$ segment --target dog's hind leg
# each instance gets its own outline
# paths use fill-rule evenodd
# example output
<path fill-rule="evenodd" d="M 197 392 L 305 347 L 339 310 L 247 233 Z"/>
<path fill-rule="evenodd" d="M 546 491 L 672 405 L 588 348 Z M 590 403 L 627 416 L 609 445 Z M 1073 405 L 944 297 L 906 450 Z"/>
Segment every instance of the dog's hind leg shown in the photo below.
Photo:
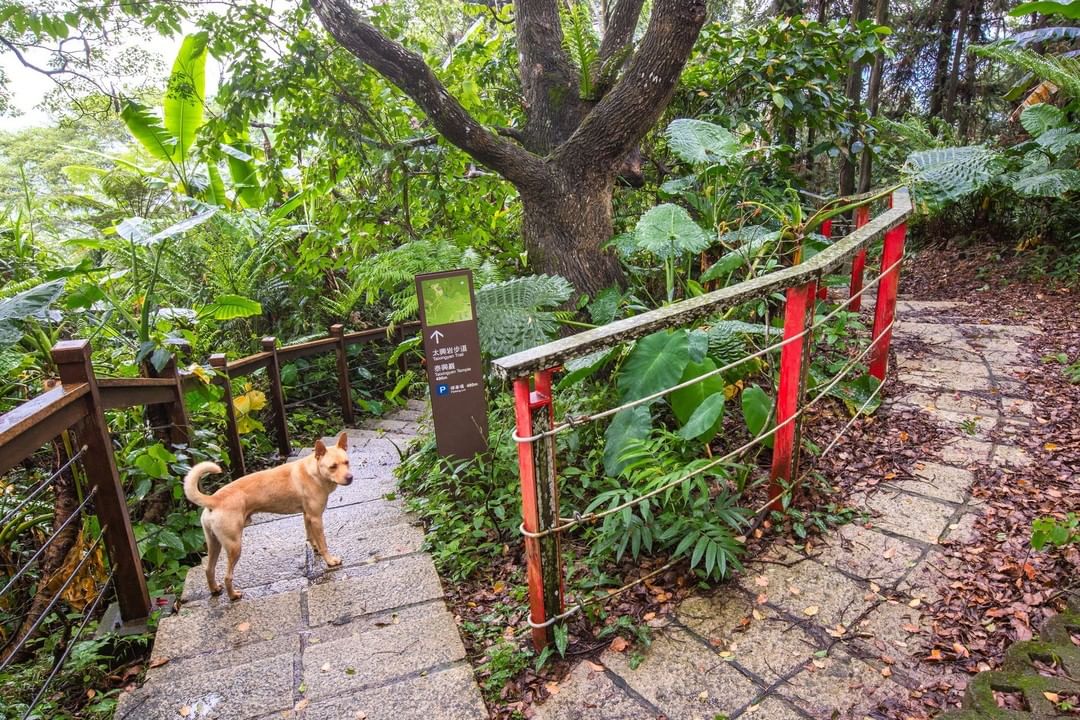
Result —
<path fill-rule="evenodd" d="M 221 543 L 212 532 L 206 531 L 206 538 L 208 551 L 206 573 L 207 585 L 212 595 L 217 595 L 221 593 L 222 587 L 216 582 L 215 575 L 216 568 L 222 547 Z"/>
<path fill-rule="evenodd" d="M 216 581 L 215 576 L 216 568 L 222 547 L 221 543 L 213 532 L 209 516 L 209 511 L 204 511 L 202 519 L 202 525 L 207 546 L 207 556 L 206 577 L 208 588 L 212 595 L 216 595 L 220 593 L 222 588 Z"/>
<path fill-rule="evenodd" d="M 227 593 L 230 600 L 238 600 L 242 598 L 242 592 L 235 590 L 233 583 L 234 569 L 240 558 L 241 552 L 241 544 L 239 540 L 232 540 L 230 539 L 223 542 L 224 548 L 227 555 L 227 567 L 224 582 Z"/>

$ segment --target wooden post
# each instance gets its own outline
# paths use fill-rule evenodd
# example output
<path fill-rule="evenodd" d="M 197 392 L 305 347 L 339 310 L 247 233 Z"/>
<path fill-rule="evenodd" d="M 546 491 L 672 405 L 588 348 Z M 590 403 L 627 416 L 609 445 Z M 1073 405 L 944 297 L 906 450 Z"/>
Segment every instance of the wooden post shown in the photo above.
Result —
<path fill-rule="evenodd" d="M 184 391 L 177 361 L 182 355 L 186 358 L 190 355 L 191 345 L 185 340 L 175 340 L 170 343 L 175 350 L 159 376 L 173 379 L 175 386 L 175 392 L 173 400 L 163 407 L 169 424 L 167 435 L 168 442 L 173 446 L 182 445 L 189 445 L 191 441 L 191 427 L 184 400 Z"/>
<path fill-rule="evenodd" d="M 821 234 L 827 239 L 831 239 L 832 235 L 832 220 L 831 218 L 824 221 L 821 225 Z M 817 298 L 820 300 L 828 300 L 828 288 L 824 283 L 820 283 L 817 292 Z"/>
<path fill-rule="evenodd" d="M 403 374 L 407 372 L 408 368 L 408 360 L 407 353 L 402 353 L 398 358 L 398 371 Z M 398 344 L 404 341 L 406 336 L 404 328 L 399 325 L 396 330 L 396 336 Z"/>
<path fill-rule="evenodd" d="M 267 367 L 267 372 L 269 383 L 271 405 L 274 415 L 274 425 L 279 454 L 283 457 L 287 457 L 291 452 L 287 426 L 284 394 L 280 377 L 280 367 L 277 354 L 276 337 L 264 337 L 261 342 L 263 351 L 271 354 Z"/>
<path fill-rule="evenodd" d="M 344 423 L 350 427 L 355 423 L 347 358 L 347 349 L 344 337 L 344 325 L 339 323 L 329 326 L 329 335 L 337 339 L 335 347 L 337 364 L 339 391 L 342 414 Z"/>
<path fill-rule="evenodd" d="M 772 467 L 769 486 L 770 510 L 778 510 L 782 508 L 781 498 L 787 485 L 791 483 L 798 466 L 798 420 L 787 422 L 798 413 L 804 381 L 804 351 L 807 341 L 805 337 L 785 344 L 781 350 L 780 373 L 776 404 L 776 421 L 778 426 L 788 422 L 774 434 Z M 816 283 L 812 281 L 806 284 L 787 289 L 784 324 L 784 341 L 796 337 L 805 330 L 807 311 L 813 307 Z"/>
<path fill-rule="evenodd" d="M 874 345 L 870 354 L 870 374 L 880 381 L 884 382 L 888 366 L 888 360 L 892 331 L 890 325 L 894 319 L 900 269 L 899 265 L 882 277 L 879 283 L 876 303 L 873 336 Z M 882 263 L 882 271 L 896 263 L 903 257 L 906 231 L 906 224 L 902 224 L 886 233 L 883 246 Z"/>
<path fill-rule="evenodd" d="M 115 572 L 115 587 L 122 619 L 126 622 L 146 619 L 150 612 L 150 600 L 137 544 L 134 537 L 127 509 L 125 494 L 121 486 L 99 392 L 91 362 L 91 348 L 86 340 L 58 342 L 52 349 L 52 358 L 57 367 L 63 385 L 87 384 L 90 392 L 85 396 L 86 414 L 74 427 L 78 442 L 87 447 L 82 461 L 88 484 L 97 491 L 94 501 L 100 522 L 104 529 L 105 545 Z"/>
<path fill-rule="evenodd" d="M 851 279 L 849 293 L 849 298 L 854 296 L 862 290 L 866 258 L 866 249 L 862 248 L 856 252 L 852 260 Z M 869 222 L 869 205 L 862 205 L 855 209 L 855 221 L 856 229 L 861 228 Z M 861 308 L 862 295 L 851 301 L 849 308 L 852 312 L 858 312 Z"/>
<path fill-rule="evenodd" d="M 558 502 L 555 472 L 554 438 L 546 437 L 535 442 L 518 442 L 519 473 L 521 482 L 523 528 L 528 533 L 537 533 L 558 524 Z M 563 601 L 560 543 L 558 533 L 540 538 L 525 536 L 530 617 L 533 624 L 540 624 L 562 611 Z M 552 422 L 551 381 L 550 370 L 537 374 L 537 391 L 531 392 L 528 378 L 519 378 L 513 381 L 517 437 L 531 437 L 535 432 L 550 429 Z M 546 647 L 553 633 L 551 626 L 532 629 L 533 646 L 539 651 Z"/>
<path fill-rule="evenodd" d="M 246 468 L 243 450 L 239 435 L 230 378 L 227 369 L 227 360 L 225 354 L 220 353 L 211 355 L 209 363 L 220 375 L 220 383 L 223 389 L 223 401 L 225 405 L 226 425 L 226 436 L 228 447 L 230 466 L 234 480 L 246 474 Z"/>

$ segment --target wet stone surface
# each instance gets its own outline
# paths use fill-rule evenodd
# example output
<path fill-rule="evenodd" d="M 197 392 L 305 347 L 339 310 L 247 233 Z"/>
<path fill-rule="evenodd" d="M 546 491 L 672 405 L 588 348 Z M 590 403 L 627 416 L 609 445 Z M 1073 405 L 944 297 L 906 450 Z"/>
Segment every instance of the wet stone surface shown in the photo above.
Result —
<path fill-rule="evenodd" d="M 430 558 L 420 551 L 424 535 L 396 501 L 385 497 L 396 489 L 392 472 L 400 457 L 396 449 L 410 443 L 426 410 L 413 404 L 406 412 L 349 432 L 351 461 L 356 481 L 334 493 L 323 519 L 330 551 L 342 557 L 343 566 L 331 569 L 307 545 L 301 516 L 260 515 L 244 530 L 243 555 L 236 569 L 236 585 L 246 596 L 236 603 L 208 593 L 203 566 L 189 570 L 179 613 L 161 620 L 152 654 L 154 664 L 143 687 L 120 695 L 116 717 L 144 720 L 174 720 L 187 717 L 226 720 L 273 717 L 319 719 L 364 717 L 370 720 L 470 720 L 488 717 L 452 615 L 447 611 L 440 582 Z M 219 582 L 225 568 L 223 557 L 218 568 Z"/>
<path fill-rule="evenodd" d="M 976 470 L 996 466 L 1017 466 L 1028 458 L 1001 438 L 1022 433 L 1034 412 L 1009 364 L 1031 364 L 1019 344 L 1034 328 L 957 322 L 963 303 L 899 301 L 898 378 L 910 388 L 886 399 L 880 412 L 904 412 L 917 407 L 954 436 L 941 451 L 914 464 L 909 475 L 884 479 L 873 491 L 847 501 L 869 513 L 868 523 L 842 526 L 816 542 L 809 556 L 776 546 L 725 585 L 682 601 L 671 624 L 654 632 L 654 640 L 637 670 L 630 670 L 628 653 L 605 652 L 600 673 L 583 662 L 563 683 L 558 693 L 537 709 L 536 717 L 551 720 L 655 717 L 660 712 L 673 719 L 858 720 L 875 716 L 878 704 L 928 680 L 927 664 L 919 662 L 930 629 L 922 608 L 938 599 L 954 570 L 936 543 L 963 541 L 979 518 L 980 503 L 970 496 Z M 642 700 L 655 714 L 641 714 Z"/>

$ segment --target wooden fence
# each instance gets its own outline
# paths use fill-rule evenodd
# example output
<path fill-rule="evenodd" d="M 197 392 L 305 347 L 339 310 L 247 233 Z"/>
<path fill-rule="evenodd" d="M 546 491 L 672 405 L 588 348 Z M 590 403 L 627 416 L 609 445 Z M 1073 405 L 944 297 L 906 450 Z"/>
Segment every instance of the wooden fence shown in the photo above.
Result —
<path fill-rule="evenodd" d="M 25 461 L 41 448 L 70 430 L 79 448 L 63 467 L 32 490 L 34 495 L 43 492 L 78 460 L 87 481 L 86 495 L 78 510 L 97 513 L 102 531 L 97 542 L 105 542 L 121 616 L 125 622 L 146 619 L 152 607 L 105 416 L 107 410 L 146 406 L 152 429 L 172 444 L 188 444 L 193 435 L 183 395 L 204 381 L 196 373 L 180 369 L 175 357 L 185 349 L 181 344 L 165 367 L 156 372 L 145 366 L 144 371 L 156 377 L 123 378 L 98 378 L 92 369 L 90 343 L 84 340 L 60 341 L 51 352 L 59 373 L 60 385 L 0 416 L 0 476 Z M 285 392 L 281 380 L 281 365 L 301 358 L 328 353 L 336 354 L 337 392 L 345 424 L 353 424 L 355 417 L 347 351 L 350 346 L 390 340 L 402 341 L 419 324 L 411 322 L 392 331 L 382 328 L 346 333 L 341 324 L 331 325 L 327 337 L 279 348 L 276 338 L 263 338 L 261 352 L 229 362 L 223 354 L 212 355 L 209 365 L 217 371 L 211 381 L 222 387 L 226 411 L 226 432 L 230 467 L 234 478 L 247 472 L 233 401 L 232 380 L 266 368 L 269 387 L 269 407 L 278 452 L 283 456 L 291 455 L 286 418 Z M 12 574 L 1 597 L 27 569 L 25 565 Z M 29 501 L 25 500 L 7 515 L 17 517 Z M 60 530 L 56 528 L 45 544 L 51 543 Z M 33 556 L 27 566 L 40 559 L 40 551 Z M 398 364 L 405 371 L 404 354 Z M 98 600 L 106 590 L 103 583 Z"/>

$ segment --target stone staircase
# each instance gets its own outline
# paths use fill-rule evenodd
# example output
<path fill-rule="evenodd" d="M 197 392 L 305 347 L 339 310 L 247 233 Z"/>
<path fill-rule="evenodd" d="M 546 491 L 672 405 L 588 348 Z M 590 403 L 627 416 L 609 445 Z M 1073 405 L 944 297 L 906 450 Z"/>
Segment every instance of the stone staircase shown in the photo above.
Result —
<path fill-rule="evenodd" d="M 425 422 L 426 405 L 411 400 L 407 408 L 347 430 L 354 483 L 332 493 L 324 519 L 328 544 L 344 565 L 329 571 L 306 542 L 302 516 L 256 515 L 244 534 L 243 555 L 234 578 L 245 597 L 237 602 L 208 595 L 203 567 L 192 568 L 187 576 L 178 613 L 160 621 L 144 686 L 121 695 L 115 717 L 136 720 L 240 720 L 250 718 L 303 718 L 309 720 L 469 720 L 488 716 L 430 556 L 421 551 L 423 533 L 393 495 L 397 485 L 393 473 L 402 452 Z"/>

